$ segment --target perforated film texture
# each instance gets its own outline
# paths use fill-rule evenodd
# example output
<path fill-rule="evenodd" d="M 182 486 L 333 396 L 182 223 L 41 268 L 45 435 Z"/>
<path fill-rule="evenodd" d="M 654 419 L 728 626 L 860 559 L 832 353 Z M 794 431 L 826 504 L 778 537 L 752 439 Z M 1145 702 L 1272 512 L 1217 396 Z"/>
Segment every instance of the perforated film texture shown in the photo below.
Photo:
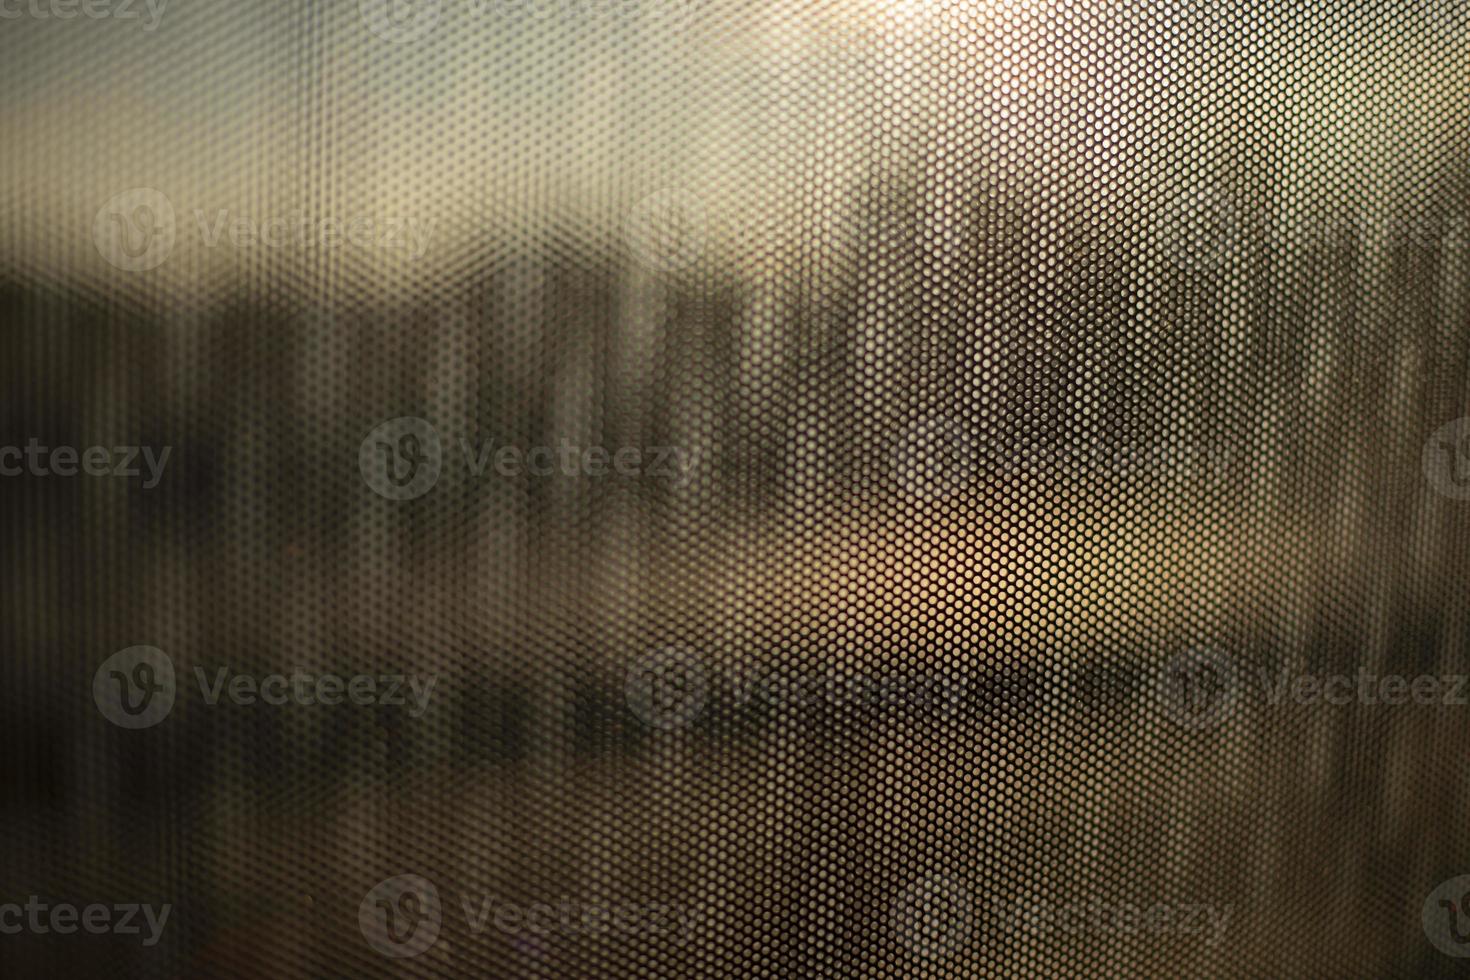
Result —
<path fill-rule="evenodd" d="M 658 977 L 1453 976 L 1469 952 L 1466 751 L 1467 338 L 1470 334 L 1470 8 L 1460 0 L 1360 4 L 862 0 L 764 5 L 722 1 L 91 4 L 1 5 L 0 491 L 5 571 L 0 969 L 5 975 Z"/>

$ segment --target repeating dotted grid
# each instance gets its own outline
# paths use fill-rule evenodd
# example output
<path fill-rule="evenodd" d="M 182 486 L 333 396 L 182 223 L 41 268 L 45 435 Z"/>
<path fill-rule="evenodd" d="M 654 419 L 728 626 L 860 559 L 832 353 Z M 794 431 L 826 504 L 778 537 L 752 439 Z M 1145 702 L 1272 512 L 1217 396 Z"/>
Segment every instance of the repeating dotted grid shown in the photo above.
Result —
<path fill-rule="evenodd" d="M 67 799 L 105 802 L 105 821 L 154 828 L 144 840 L 89 826 L 78 840 L 27 824 L 20 842 L 102 893 L 141 880 L 179 905 L 164 955 L 223 975 L 848 976 L 1306 975 L 1414 972 L 1418 900 L 1456 857 L 1432 820 L 1465 805 L 1442 728 L 1428 716 L 1274 716 L 1249 699 L 1217 728 L 1181 728 L 1143 696 L 1151 670 L 1194 643 L 1216 644 L 1256 669 L 1258 647 L 1324 650 L 1351 667 L 1393 588 L 1430 609 L 1451 610 L 1457 524 L 1424 493 L 1416 461 L 1423 435 L 1455 413 L 1453 256 L 1371 238 L 1345 252 L 1258 230 L 1281 181 L 1282 146 L 1331 147 L 1358 96 L 1450 114 L 1428 79 L 1449 47 L 1394 16 L 1204 4 L 1141 8 L 1121 19 L 1062 3 L 1005 5 L 1004 13 L 940 5 L 919 35 L 855 19 L 822 42 L 899 56 L 867 62 L 856 53 L 760 90 L 682 91 L 687 52 L 627 66 L 642 85 L 668 90 L 636 108 L 671 158 L 679 141 L 663 100 L 692 98 L 731 133 L 757 115 L 754 169 L 801 200 L 795 224 L 723 203 L 749 189 L 731 166 L 692 190 L 711 211 L 705 250 L 674 269 L 641 265 L 617 212 L 589 228 L 558 222 L 536 165 L 513 163 L 502 178 L 519 191 L 488 232 L 418 284 L 439 302 L 402 308 L 362 269 L 282 268 L 259 285 L 265 297 L 174 328 L 97 327 L 108 363 L 89 364 L 97 415 L 176 434 L 186 488 L 164 487 L 162 508 L 94 500 L 95 514 L 65 513 L 60 539 L 136 521 L 147 547 L 103 544 L 94 624 L 56 632 L 87 655 L 145 638 L 170 652 L 181 675 L 213 666 L 437 672 L 442 694 L 422 719 L 382 710 L 267 716 L 185 700 L 147 739 L 120 743 L 78 691 L 85 750 Z M 534 443 L 563 408 L 588 441 L 710 446 L 710 487 L 684 495 L 640 481 L 596 487 L 475 479 L 451 467 L 423 498 L 387 502 L 361 483 L 354 455 L 375 424 L 402 415 L 431 420 L 452 455 L 461 437 Z M 934 674 L 973 685 L 954 714 L 825 706 L 755 709 L 736 703 L 730 679 L 753 667 L 872 676 Z M 588 902 L 684 903 L 704 911 L 687 943 L 653 936 L 474 933 L 463 902 Z M 1008 928 L 1002 910 L 1073 899 L 1234 905 L 1226 939 Z M 1175 440 L 1239 449 L 1239 467 L 1203 481 L 1196 470 L 997 469 L 989 449 L 1053 444 L 1064 436 L 1108 446 Z M 692 651 L 712 674 L 711 700 L 687 726 L 654 732 L 623 702 L 626 662 L 664 645 Z M 357 911 L 376 883 L 403 873 L 434 883 L 444 919 L 432 946 L 390 961 L 363 940 Z M 870 144 L 869 224 L 834 214 L 851 189 L 824 175 L 846 147 L 808 144 L 824 111 L 861 116 Z M 1381 207 L 1380 188 L 1349 152 L 1288 170 L 1349 213 Z M 388 129 L 383 169 L 398 173 L 477 131 L 448 105 L 422 147 L 404 148 L 423 122 Z M 516 89 L 535 94 L 554 82 L 553 34 L 527 30 Z M 701 4 L 679 43 L 740 29 L 737 14 Z M 352 120 L 378 102 L 343 96 L 332 140 L 372 141 Z M 472 65 L 489 50 L 482 32 L 431 38 Z M 545 159 L 556 128 L 516 130 L 528 158 Z M 629 202 L 686 178 L 674 169 L 641 175 Z M 892 448 L 918 425 L 920 460 L 895 472 Z M 300 312 L 296 300 L 328 280 L 332 312 Z M 824 449 L 792 476 L 787 448 L 795 436 Z M 404 45 L 380 56 L 411 80 L 419 62 Z M 1438 151 L 1429 133 L 1399 140 L 1406 160 Z M 48 327 L 95 311 L 25 312 Z M 986 686 L 995 676 L 1024 678 L 1013 697 Z M 76 352 L 52 340 L 48 377 Z"/>

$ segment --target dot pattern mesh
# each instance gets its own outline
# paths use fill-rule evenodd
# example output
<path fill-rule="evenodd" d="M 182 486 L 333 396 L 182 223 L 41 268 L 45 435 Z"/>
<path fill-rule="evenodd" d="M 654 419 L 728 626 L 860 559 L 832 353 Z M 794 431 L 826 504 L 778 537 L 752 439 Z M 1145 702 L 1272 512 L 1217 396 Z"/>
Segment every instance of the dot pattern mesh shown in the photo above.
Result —
<path fill-rule="evenodd" d="M 172 904 L 156 945 L 134 935 L 0 934 L 4 976 L 979 977 L 1417 977 L 1462 975 L 1420 921 L 1435 886 L 1470 870 L 1469 706 L 1272 703 L 1264 677 L 1466 673 L 1469 504 L 1445 492 L 1427 444 L 1466 409 L 1470 316 L 1470 6 L 1461 1 L 987 0 L 290 3 L 175 2 L 157 20 L 19 15 L 0 22 L 0 444 L 171 447 L 163 477 L 2 477 L 0 902 Z M 219 673 L 433 677 L 428 705 L 273 705 L 204 696 Z M 101 713 L 93 676 L 115 652 L 143 644 L 167 654 L 177 698 L 158 724 L 129 731 Z M 474 471 L 483 446 L 649 450 L 638 473 Z M 369 435 L 403 417 L 432 427 L 443 469 L 424 493 L 393 500 L 372 465 L 416 445 Z M 1231 682 L 1180 701 L 1173 682 L 1203 661 Z M 597 929 L 587 909 L 632 909 Z M 325 220 L 358 230 L 324 243 Z"/>

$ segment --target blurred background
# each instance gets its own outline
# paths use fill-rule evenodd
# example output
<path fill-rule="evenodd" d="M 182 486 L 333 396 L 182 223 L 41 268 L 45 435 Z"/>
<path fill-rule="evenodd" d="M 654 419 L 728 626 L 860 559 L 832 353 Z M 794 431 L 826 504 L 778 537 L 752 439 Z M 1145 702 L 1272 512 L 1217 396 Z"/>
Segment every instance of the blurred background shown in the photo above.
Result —
<path fill-rule="evenodd" d="M 168 447 L 158 479 L 37 473 L 0 476 L 1 666 L 0 902 L 172 903 L 156 945 L 125 935 L 0 934 L 5 975 L 218 976 L 1453 976 L 1458 962 L 1425 934 L 1431 891 L 1470 868 L 1464 842 L 1470 707 L 1270 704 L 1260 674 L 1465 674 L 1469 443 L 1463 439 L 1470 332 L 1470 9 L 1462 0 L 1344 3 L 843 0 L 770 6 L 721 0 L 369 0 L 320 4 L 8 0 L 0 23 L 0 447 Z M 434 676 L 428 706 L 208 703 L 195 677 L 234 673 Z M 472 928 L 482 895 L 500 903 L 660 903 L 704 910 L 689 938 Z M 164 652 L 178 679 L 171 711 L 146 729 L 112 724 L 92 683 L 112 654 L 142 644 Z M 1017 923 L 1015 909 L 1089 901 L 1231 909 L 1224 935 Z M 410 873 L 433 883 L 443 908 L 390 906 L 441 921 L 435 942 L 406 956 L 359 915 L 381 882 Z M 878 706 L 829 697 L 749 697 L 752 676 L 932 680 L 946 696 Z M 639 449 L 638 472 L 478 467 L 483 447 Z M 1203 651 L 1230 682 L 1177 701 L 1170 685 Z"/>

